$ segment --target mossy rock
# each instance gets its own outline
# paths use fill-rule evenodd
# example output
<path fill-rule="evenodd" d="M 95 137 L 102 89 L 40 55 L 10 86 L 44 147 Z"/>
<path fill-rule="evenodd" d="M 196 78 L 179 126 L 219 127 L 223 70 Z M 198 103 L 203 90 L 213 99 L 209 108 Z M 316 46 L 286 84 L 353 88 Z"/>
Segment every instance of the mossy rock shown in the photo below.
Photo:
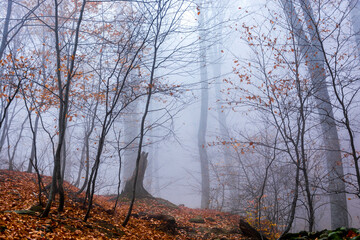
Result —
<path fill-rule="evenodd" d="M 205 221 L 203 217 L 199 216 L 197 216 L 197 217 L 189 219 L 189 222 L 194 223 L 205 223 Z"/>

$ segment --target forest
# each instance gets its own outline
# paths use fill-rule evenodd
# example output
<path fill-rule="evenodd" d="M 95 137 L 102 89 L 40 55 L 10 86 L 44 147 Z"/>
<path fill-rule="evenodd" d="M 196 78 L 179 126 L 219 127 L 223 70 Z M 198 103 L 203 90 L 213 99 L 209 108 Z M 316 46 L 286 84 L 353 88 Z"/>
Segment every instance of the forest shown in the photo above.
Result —
<path fill-rule="evenodd" d="M 360 114 L 360 0 L 112 0 L 0 0 L 0 181 L 0 239 L 112 239 L 288 239 L 293 236 L 303 239 L 360 239 Z"/>

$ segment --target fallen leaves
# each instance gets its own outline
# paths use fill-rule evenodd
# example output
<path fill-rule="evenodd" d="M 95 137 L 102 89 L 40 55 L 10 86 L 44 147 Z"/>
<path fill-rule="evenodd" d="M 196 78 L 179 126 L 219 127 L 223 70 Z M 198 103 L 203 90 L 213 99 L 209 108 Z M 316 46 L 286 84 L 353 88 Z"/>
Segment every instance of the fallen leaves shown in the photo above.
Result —
<path fill-rule="evenodd" d="M 0 223 L 0 239 L 128 239 L 219 239 L 223 237 L 227 239 L 243 239 L 238 230 L 239 216 L 212 210 L 191 209 L 184 206 L 177 206 L 163 199 L 138 199 L 135 204 L 132 217 L 127 227 L 123 228 L 121 224 L 128 209 L 128 203 L 127 199 L 122 199 L 114 215 L 111 211 L 114 205 L 114 196 L 96 196 L 92 214 L 87 223 L 82 221 L 85 211 L 82 206 L 83 195 L 72 194 L 79 190 L 68 183 L 63 183 L 67 193 L 64 212 L 58 213 L 56 204 L 52 207 L 49 218 L 38 218 L 42 206 L 38 206 L 37 186 L 35 174 L 0 170 Z M 43 181 L 45 185 L 50 184 L 51 178 L 44 176 Z M 194 217 L 202 220 L 197 222 L 191 221 Z"/>

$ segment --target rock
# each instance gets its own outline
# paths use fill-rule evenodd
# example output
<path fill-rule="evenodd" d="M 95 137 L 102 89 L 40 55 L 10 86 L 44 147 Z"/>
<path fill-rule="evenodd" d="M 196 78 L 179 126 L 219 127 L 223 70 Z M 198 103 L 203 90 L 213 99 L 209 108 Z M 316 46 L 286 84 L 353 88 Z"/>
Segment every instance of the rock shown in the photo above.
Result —
<path fill-rule="evenodd" d="M 164 214 L 150 214 L 145 217 L 145 218 L 150 219 L 154 219 L 159 220 L 163 222 L 159 227 L 158 225 L 158 229 L 162 231 L 171 233 L 175 234 L 177 231 L 176 232 L 177 224 L 175 218 L 172 216 Z"/>
<path fill-rule="evenodd" d="M 201 216 L 197 216 L 197 217 L 189 219 L 189 222 L 194 223 L 205 223 L 204 217 L 203 219 Z"/>
<path fill-rule="evenodd" d="M 254 240 L 267 240 L 267 239 L 263 234 L 259 232 L 248 223 L 242 219 L 240 219 L 239 223 L 239 227 L 243 236 L 247 237 Z"/>

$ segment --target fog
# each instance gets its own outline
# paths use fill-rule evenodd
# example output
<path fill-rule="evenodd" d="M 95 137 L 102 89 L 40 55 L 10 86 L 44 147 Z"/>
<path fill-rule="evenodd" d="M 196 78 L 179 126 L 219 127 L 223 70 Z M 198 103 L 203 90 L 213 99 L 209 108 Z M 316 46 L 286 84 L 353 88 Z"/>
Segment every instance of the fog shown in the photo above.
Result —
<path fill-rule="evenodd" d="M 360 228 L 359 109 L 360 37 L 358 24 L 360 4 L 356 1 L 313 1 L 309 0 L 273 1 L 158 0 L 154 1 L 32 1 L 10 0 L 0 2 L 0 60 L 0 98 L 0 169 L 31 172 L 58 177 L 75 185 L 89 194 L 116 195 L 124 189 L 126 183 L 141 171 L 142 161 L 141 152 L 148 153 L 143 187 L 153 196 L 193 208 L 210 208 L 270 222 L 280 231 L 320 230 L 348 226 Z"/>

